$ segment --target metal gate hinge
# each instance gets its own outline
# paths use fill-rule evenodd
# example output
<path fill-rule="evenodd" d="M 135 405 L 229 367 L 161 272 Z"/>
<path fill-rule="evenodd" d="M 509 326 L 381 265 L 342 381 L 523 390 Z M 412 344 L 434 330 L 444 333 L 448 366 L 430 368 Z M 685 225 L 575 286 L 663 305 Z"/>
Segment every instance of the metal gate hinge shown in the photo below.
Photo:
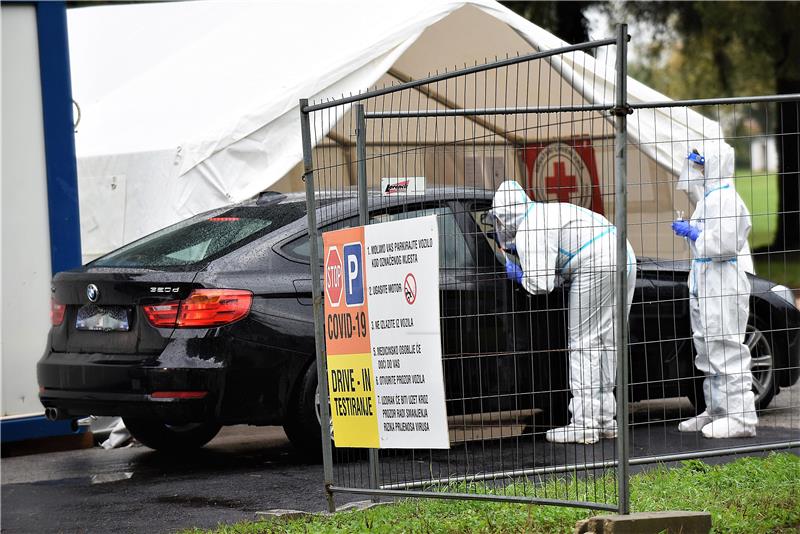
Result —
<path fill-rule="evenodd" d="M 615 106 L 609 110 L 612 115 L 617 116 L 621 116 L 633 114 L 634 110 L 630 105 L 626 104 L 622 106 Z"/>

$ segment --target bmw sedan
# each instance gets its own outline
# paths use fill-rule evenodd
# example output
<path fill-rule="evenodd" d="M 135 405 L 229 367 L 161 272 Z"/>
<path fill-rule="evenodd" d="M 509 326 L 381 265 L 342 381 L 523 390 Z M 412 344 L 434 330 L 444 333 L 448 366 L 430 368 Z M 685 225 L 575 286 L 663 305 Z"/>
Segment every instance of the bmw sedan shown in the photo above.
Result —
<path fill-rule="evenodd" d="M 133 436 L 153 449 L 174 450 L 203 446 L 226 424 L 282 425 L 295 447 L 313 454 L 320 446 L 308 227 L 303 195 L 264 193 L 250 201 L 204 213 L 140 239 L 75 270 L 57 274 L 52 282 L 51 332 L 37 370 L 41 401 L 51 419 L 88 415 L 121 415 Z M 550 426 L 564 423 L 568 416 L 565 286 L 543 296 L 531 296 L 505 277 L 502 253 L 496 249 L 486 217 L 493 191 L 446 189 L 401 198 L 376 195 L 369 198 L 370 223 L 436 214 L 440 225 L 440 309 L 447 411 L 450 416 L 511 410 L 541 410 L 535 424 Z M 630 399 L 635 400 L 687 396 L 702 410 L 701 378 L 695 369 L 688 306 L 688 261 L 638 260 L 636 292 L 630 318 Z M 800 314 L 788 289 L 757 277 L 751 277 L 751 314 L 745 340 L 753 355 L 754 388 L 759 409 L 765 408 L 779 389 L 795 383 L 800 373 Z M 322 231 L 357 225 L 357 200 L 347 193 L 320 199 L 317 217 Z"/>

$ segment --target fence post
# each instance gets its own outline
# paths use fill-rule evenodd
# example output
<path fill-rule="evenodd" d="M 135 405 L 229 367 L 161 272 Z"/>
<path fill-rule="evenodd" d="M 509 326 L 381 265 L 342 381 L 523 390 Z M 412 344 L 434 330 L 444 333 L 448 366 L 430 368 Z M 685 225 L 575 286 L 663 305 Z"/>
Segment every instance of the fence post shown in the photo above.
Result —
<path fill-rule="evenodd" d="M 364 104 L 354 104 L 356 121 L 356 144 L 357 166 L 357 181 L 359 216 L 359 226 L 365 226 L 369 224 L 369 218 L 367 192 L 366 151 L 366 122 Z M 378 449 L 369 449 L 368 453 L 369 467 L 369 481 L 371 489 L 379 489 L 379 464 Z M 372 502 L 379 502 L 379 497 L 375 494 L 372 498 Z"/>
<path fill-rule="evenodd" d="M 627 104 L 627 24 L 619 24 L 618 28 L 616 48 L 616 99 L 613 111 L 615 118 L 615 224 L 617 229 L 616 320 L 617 385 L 616 389 L 617 411 L 616 417 L 618 426 L 617 446 L 618 466 L 617 474 L 618 492 L 618 510 L 621 515 L 630 513 L 629 492 L 628 387 L 629 357 L 628 352 L 627 276 L 627 170 L 626 166 L 627 148 L 627 115 L 629 111 Z"/>
<path fill-rule="evenodd" d="M 312 149 L 309 113 L 303 110 L 308 106 L 308 99 L 300 99 L 301 129 L 304 167 L 303 178 L 305 182 L 310 255 L 316 359 L 318 383 L 320 421 L 325 491 L 329 512 L 335 512 L 335 503 L 330 488 L 333 484 L 332 447 L 330 429 L 330 420 L 324 338 L 323 300 L 321 284 L 320 259 L 318 255 L 318 232 L 317 228 Z"/>

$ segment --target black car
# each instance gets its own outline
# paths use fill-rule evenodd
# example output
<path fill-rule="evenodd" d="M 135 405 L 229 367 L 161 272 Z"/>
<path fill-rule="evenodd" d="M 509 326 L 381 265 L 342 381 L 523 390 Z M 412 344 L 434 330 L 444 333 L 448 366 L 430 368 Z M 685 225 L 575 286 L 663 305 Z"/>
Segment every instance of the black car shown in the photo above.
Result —
<path fill-rule="evenodd" d="M 311 452 L 319 448 L 318 402 L 306 207 L 303 195 L 265 193 L 250 201 L 202 214 L 133 242 L 83 267 L 54 276 L 52 291 L 52 325 L 45 354 L 37 366 L 40 398 L 50 419 L 90 415 L 121 415 L 134 437 L 156 450 L 203 446 L 226 424 L 283 425 L 292 443 Z M 566 313 L 564 285 L 546 296 L 531 296 L 505 277 L 502 253 L 495 248 L 486 219 L 492 191 L 431 190 L 422 196 L 395 198 L 376 195 L 370 197 L 371 223 L 435 214 L 439 216 L 441 324 L 448 415 L 541 408 L 540 425 L 559 425 L 567 420 Z M 630 318 L 631 400 L 686 396 L 702 409 L 701 380 L 694 366 L 688 307 L 688 262 L 638 259 L 636 292 Z M 755 391 L 759 408 L 766 407 L 780 387 L 794 384 L 800 372 L 799 315 L 788 289 L 752 276 L 751 314 L 746 341 L 753 354 Z M 320 198 L 317 218 L 323 231 L 357 225 L 357 198 L 343 193 Z"/>

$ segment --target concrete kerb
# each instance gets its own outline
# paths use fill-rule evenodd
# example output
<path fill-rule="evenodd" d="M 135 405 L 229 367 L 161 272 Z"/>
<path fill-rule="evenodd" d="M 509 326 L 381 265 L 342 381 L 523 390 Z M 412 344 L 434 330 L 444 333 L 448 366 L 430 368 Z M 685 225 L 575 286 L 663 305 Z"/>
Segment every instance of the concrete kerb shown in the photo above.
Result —
<path fill-rule="evenodd" d="M 259 511 L 255 512 L 256 521 L 261 521 L 275 518 L 294 519 L 302 517 L 316 515 L 312 513 L 304 511 L 289 509 L 273 509 L 265 511 Z"/>
<path fill-rule="evenodd" d="M 672 534 L 706 534 L 710 532 L 712 523 L 710 512 L 671 511 L 667 512 L 646 512 L 623 515 L 605 515 L 597 516 L 577 522 L 574 534 L 657 534 L 663 533 Z"/>
<path fill-rule="evenodd" d="M 255 514 L 257 520 L 264 520 L 272 518 L 277 518 L 294 519 L 307 516 L 328 516 L 348 512 L 357 511 L 361 511 L 380 506 L 391 504 L 391 502 L 380 502 L 376 503 L 369 500 L 363 500 L 346 503 L 340 507 L 337 507 L 337 511 L 333 513 L 327 512 L 321 512 L 315 513 L 290 509 L 273 509 L 265 511 L 257 511 Z"/>
<path fill-rule="evenodd" d="M 671 511 L 669 512 L 646 512 L 623 515 L 602 515 L 579 521 L 576 526 L 573 534 L 706 534 L 710 532 L 712 523 L 710 512 Z M 274 518 L 295 519 L 303 517 L 326 516 L 355 511 L 361 511 L 380 506 L 392 504 L 388 502 L 375 503 L 369 500 L 349 502 L 341 507 L 334 513 L 324 512 L 315 513 L 290 509 L 275 509 L 255 512 L 256 520 L 262 521 Z"/>

